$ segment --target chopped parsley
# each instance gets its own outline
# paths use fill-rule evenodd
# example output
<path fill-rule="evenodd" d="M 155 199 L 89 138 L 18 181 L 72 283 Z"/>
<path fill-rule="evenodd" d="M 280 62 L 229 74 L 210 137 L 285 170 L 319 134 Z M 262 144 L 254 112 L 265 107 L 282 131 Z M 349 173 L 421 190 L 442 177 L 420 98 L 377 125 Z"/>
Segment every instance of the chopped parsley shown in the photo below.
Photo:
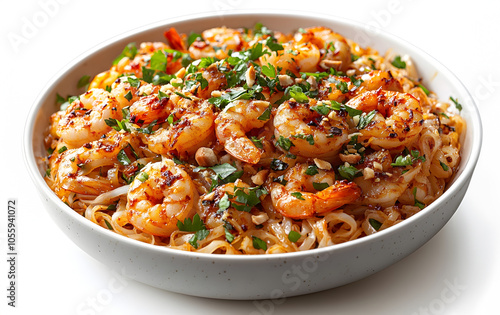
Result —
<path fill-rule="evenodd" d="M 423 209 L 425 206 L 425 204 L 421 202 L 418 199 L 417 201 L 416 195 L 417 191 L 417 187 L 414 187 L 413 191 L 414 201 L 414 206 L 416 206 L 421 209 Z"/>
<path fill-rule="evenodd" d="M 397 68 L 401 69 L 405 69 L 406 67 L 406 62 L 403 61 L 399 55 L 394 58 L 394 60 L 390 63 Z"/>
<path fill-rule="evenodd" d="M 330 185 L 327 183 L 320 183 L 314 182 L 312 183 L 314 188 L 315 189 L 318 191 L 321 191 L 329 187 Z"/>
<path fill-rule="evenodd" d="M 117 155 L 117 159 L 120 164 L 126 166 L 131 164 L 131 160 L 130 159 L 127 155 L 124 149 L 121 149 Z"/>
<path fill-rule="evenodd" d="M 123 50 L 119 56 L 114 59 L 113 64 L 114 65 L 118 64 L 121 59 L 125 57 L 129 57 L 127 58 L 132 59 L 136 56 L 138 50 L 136 44 L 137 43 L 131 42 L 133 43 L 129 43 Z"/>
<path fill-rule="evenodd" d="M 356 177 L 360 176 L 362 172 L 355 167 L 351 165 L 348 166 L 344 165 L 340 165 L 338 168 L 339 175 L 343 178 L 348 180 L 352 180 Z"/>
<path fill-rule="evenodd" d="M 460 111 L 464 108 L 462 106 L 455 97 L 455 100 L 454 98 L 450 96 L 450 100 L 454 103 L 456 108 Z"/>
<path fill-rule="evenodd" d="M 294 232 L 293 230 L 288 233 L 288 238 L 290 241 L 295 243 L 296 242 L 300 239 L 301 235 L 299 232 L 295 231 Z"/>
<path fill-rule="evenodd" d="M 289 163 L 284 162 L 281 160 L 277 159 L 273 159 L 270 166 L 272 170 L 277 171 L 283 171 L 287 169 L 289 165 L 287 164 Z"/>
<path fill-rule="evenodd" d="M 199 172 L 200 170 L 211 169 L 215 174 L 215 176 L 212 176 L 211 190 L 217 186 L 225 184 L 234 182 L 243 175 L 244 171 L 238 171 L 236 167 L 228 163 L 224 163 L 210 167 L 202 167 L 200 166 L 194 169 L 195 172 Z"/>
<path fill-rule="evenodd" d="M 253 247 L 256 249 L 261 249 L 265 251 L 267 250 L 267 243 L 261 239 L 255 236 L 252 236 Z"/>
<path fill-rule="evenodd" d="M 295 134 L 297 135 L 292 135 L 292 138 L 306 140 L 310 145 L 314 145 L 315 144 L 313 135 L 309 134 L 308 135 L 302 134 Z"/>
<path fill-rule="evenodd" d="M 90 76 L 86 75 L 83 75 L 79 80 L 77 84 L 77 88 L 83 88 L 87 89 L 87 88 L 90 83 Z"/>
<path fill-rule="evenodd" d="M 283 150 L 288 151 L 289 151 L 292 146 L 295 146 L 292 141 L 288 138 L 284 137 L 280 135 L 276 142 L 276 145 L 282 148 Z"/>
<path fill-rule="evenodd" d="M 309 165 L 304 173 L 305 173 L 305 174 L 310 176 L 315 175 L 319 173 L 318 168 L 314 163 L 313 165 Z"/>
<path fill-rule="evenodd" d="M 193 219 L 187 218 L 183 222 L 179 220 L 177 222 L 177 226 L 180 231 L 189 232 L 195 232 L 189 241 L 189 242 L 194 248 L 198 248 L 198 241 L 205 239 L 209 235 L 210 231 L 206 229 L 204 222 L 201 219 L 198 214 L 195 214 Z"/>
<path fill-rule="evenodd" d="M 365 129 L 375 116 L 377 112 L 376 110 L 372 110 L 372 111 L 368 113 L 364 113 L 359 116 L 359 121 L 357 127 L 359 129 Z"/>
<path fill-rule="evenodd" d="M 138 174 L 135 178 L 141 181 L 141 182 L 145 182 L 149 177 L 148 173 L 144 172 L 142 172 Z"/>
<path fill-rule="evenodd" d="M 376 231 L 380 231 L 379 230 L 382 225 L 382 223 L 375 219 L 371 218 L 369 219 L 369 223 Z"/>
<path fill-rule="evenodd" d="M 394 161 L 391 165 L 391 166 L 396 167 L 402 167 L 406 166 L 413 165 L 413 163 L 419 160 L 423 162 L 425 162 L 425 156 L 420 156 L 420 152 L 417 150 L 412 150 L 408 153 L 408 149 L 405 148 L 402 155 L 397 156 Z"/>
<path fill-rule="evenodd" d="M 235 209 L 239 211 L 249 212 L 257 205 L 261 203 L 260 197 L 268 193 L 264 188 L 258 187 L 240 187 L 236 186 L 234 189 L 234 195 L 228 195 L 227 192 L 219 202 L 219 210 L 225 210 L 231 206 Z M 230 201 L 231 198 L 234 201 Z M 223 203 L 221 206 L 221 201 Z"/>
<path fill-rule="evenodd" d="M 295 192 L 291 193 L 292 196 L 300 200 L 305 200 L 305 199 L 302 194 L 301 192 Z"/>
<path fill-rule="evenodd" d="M 440 164 L 442 168 L 444 171 L 448 171 L 449 170 L 449 166 L 443 162 L 441 161 L 440 160 Z"/>
<path fill-rule="evenodd" d="M 105 219 L 104 220 L 104 221 L 106 225 L 109 230 L 114 230 L 111 224 Z"/>

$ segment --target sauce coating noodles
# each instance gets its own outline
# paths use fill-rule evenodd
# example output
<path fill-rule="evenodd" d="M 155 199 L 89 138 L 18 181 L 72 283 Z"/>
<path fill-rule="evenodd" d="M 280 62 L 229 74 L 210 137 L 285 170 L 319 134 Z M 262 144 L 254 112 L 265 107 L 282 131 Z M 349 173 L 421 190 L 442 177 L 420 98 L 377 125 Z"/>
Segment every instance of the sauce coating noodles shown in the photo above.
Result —
<path fill-rule="evenodd" d="M 365 48 L 326 27 L 310 27 L 287 35 L 258 24 L 252 29 L 213 28 L 189 36 L 170 29 L 165 32 L 166 42 L 130 43 L 113 62 L 110 69 L 94 76 L 83 94 L 59 101 L 61 109 L 52 115 L 45 142 L 48 152 L 46 182 L 61 200 L 90 221 L 124 236 L 152 244 L 181 250 L 220 254 L 267 254 L 300 251 L 334 245 L 376 233 L 412 216 L 438 198 L 457 170 L 460 160 L 460 137 L 466 129 L 457 100 L 443 102 L 425 87 L 410 56 L 399 56 L 390 51 L 383 56 L 371 48 Z"/>

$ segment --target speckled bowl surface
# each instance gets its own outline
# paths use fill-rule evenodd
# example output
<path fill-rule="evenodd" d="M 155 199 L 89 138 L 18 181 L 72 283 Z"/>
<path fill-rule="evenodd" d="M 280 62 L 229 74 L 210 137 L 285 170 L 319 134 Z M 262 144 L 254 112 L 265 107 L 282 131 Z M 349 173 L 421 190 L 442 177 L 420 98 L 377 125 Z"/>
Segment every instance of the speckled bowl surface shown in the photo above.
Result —
<path fill-rule="evenodd" d="M 290 12 L 281 13 L 236 11 L 219 14 L 183 17 L 147 26 L 112 39 L 91 50 L 65 68 L 46 86 L 31 109 L 25 130 L 24 143 L 24 153 L 27 166 L 47 210 L 54 221 L 74 243 L 94 258 L 136 280 L 162 289 L 197 296 L 230 299 L 272 299 L 305 294 L 336 287 L 364 278 L 393 264 L 416 250 L 434 236 L 446 223 L 456 211 L 464 197 L 480 153 L 482 130 L 478 110 L 467 90 L 453 74 L 435 59 L 403 40 L 374 28 L 331 16 Z M 459 172 L 446 192 L 430 206 L 402 223 L 371 236 L 331 247 L 296 253 L 252 256 L 233 256 L 202 254 L 168 249 L 128 239 L 92 223 L 76 213 L 56 197 L 43 180 L 44 168 L 38 162 L 45 153 L 43 142 L 43 133 L 49 122 L 49 116 L 56 110 L 55 103 L 56 94 L 77 94 L 75 84 L 82 75 L 104 71 L 127 43 L 163 40 L 163 32 L 170 27 L 175 27 L 180 33 L 199 32 L 208 28 L 224 25 L 231 27 L 253 27 L 258 21 L 271 29 L 289 32 L 299 28 L 319 25 L 329 27 L 364 46 L 370 46 L 382 53 L 391 48 L 399 54 L 408 54 L 412 57 L 425 84 L 445 101 L 451 95 L 459 99 L 463 106 L 462 116 L 467 120 L 467 129 L 462 148 L 462 157 Z"/>

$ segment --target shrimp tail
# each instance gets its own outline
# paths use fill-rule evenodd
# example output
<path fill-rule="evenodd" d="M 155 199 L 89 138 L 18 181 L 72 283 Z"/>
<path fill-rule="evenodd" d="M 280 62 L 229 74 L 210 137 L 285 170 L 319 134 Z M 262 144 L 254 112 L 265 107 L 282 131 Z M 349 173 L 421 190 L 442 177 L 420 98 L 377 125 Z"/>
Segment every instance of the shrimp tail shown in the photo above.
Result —
<path fill-rule="evenodd" d="M 240 137 L 242 138 L 228 139 L 224 145 L 225 150 L 230 154 L 240 160 L 247 163 L 253 164 L 257 164 L 260 160 L 262 154 L 259 150 L 254 144 L 251 140 L 245 137 Z"/>
<path fill-rule="evenodd" d="M 171 28 L 164 32 L 164 35 L 170 45 L 173 49 L 178 50 L 182 52 L 187 52 L 187 50 L 184 43 L 179 34 L 175 28 Z"/>
<path fill-rule="evenodd" d="M 316 198 L 315 202 L 321 204 L 314 208 L 320 210 L 315 213 L 324 213 L 329 212 L 338 208 L 346 204 L 352 203 L 358 199 L 361 195 L 361 189 L 356 183 L 343 180 L 342 181 L 338 181 L 331 186 L 321 191 L 316 194 L 317 200 Z"/>

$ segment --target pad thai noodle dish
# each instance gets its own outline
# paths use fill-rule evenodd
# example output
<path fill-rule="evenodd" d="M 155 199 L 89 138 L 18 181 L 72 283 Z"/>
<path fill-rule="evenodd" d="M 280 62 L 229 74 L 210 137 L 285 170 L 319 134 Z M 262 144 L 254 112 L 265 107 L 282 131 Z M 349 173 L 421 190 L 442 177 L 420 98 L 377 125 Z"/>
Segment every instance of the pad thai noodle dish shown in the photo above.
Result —
<path fill-rule="evenodd" d="M 426 86 L 410 56 L 389 51 L 381 53 L 369 47 L 364 47 L 326 27 L 299 28 L 291 34 L 274 31 L 259 23 L 248 28 L 232 29 L 223 26 L 183 35 L 173 28 L 165 30 L 163 42 L 130 43 L 109 62 L 110 68 L 101 73 L 84 75 L 76 84 L 82 95 L 56 95 L 57 109 L 52 116 L 44 139 L 47 150 L 45 181 L 57 196 L 77 213 L 105 229 L 142 242 L 186 251 L 220 254 L 268 254 L 301 251 L 330 246 L 377 233 L 411 217 L 442 195 L 458 168 L 460 160 L 460 141 L 466 127 L 459 101 L 451 95 L 442 99 Z"/>

